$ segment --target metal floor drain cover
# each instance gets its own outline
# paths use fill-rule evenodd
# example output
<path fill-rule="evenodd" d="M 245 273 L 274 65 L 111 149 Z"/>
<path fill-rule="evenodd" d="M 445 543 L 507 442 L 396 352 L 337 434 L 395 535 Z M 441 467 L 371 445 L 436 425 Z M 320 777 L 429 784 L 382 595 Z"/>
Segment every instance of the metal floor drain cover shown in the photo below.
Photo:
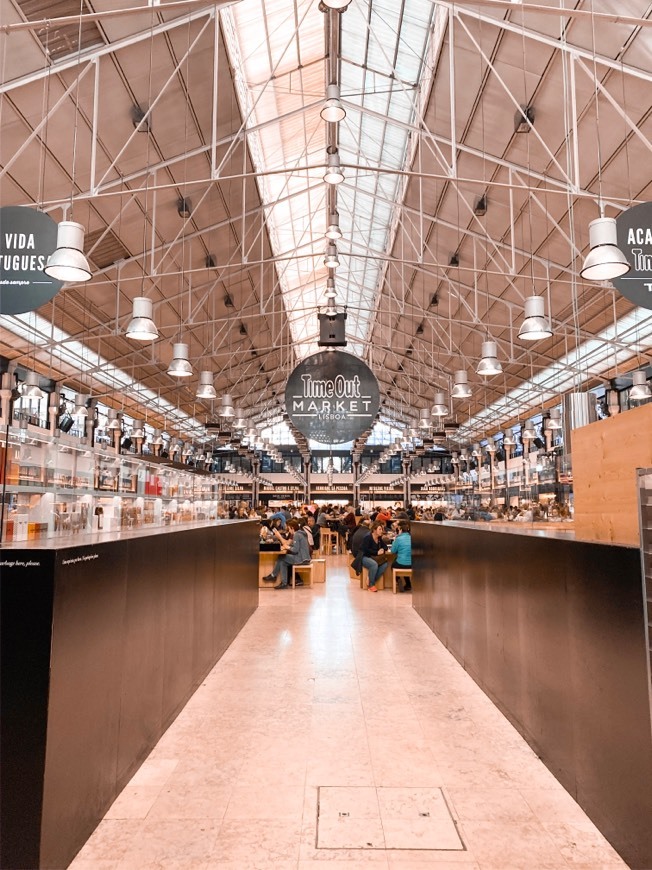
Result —
<path fill-rule="evenodd" d="M 465 849 L 441 788 L 355 787 L 321 786 L 319 790 L 319 798 L 316 847 L 322 849 L 375 849 L 448 851 Z"/>

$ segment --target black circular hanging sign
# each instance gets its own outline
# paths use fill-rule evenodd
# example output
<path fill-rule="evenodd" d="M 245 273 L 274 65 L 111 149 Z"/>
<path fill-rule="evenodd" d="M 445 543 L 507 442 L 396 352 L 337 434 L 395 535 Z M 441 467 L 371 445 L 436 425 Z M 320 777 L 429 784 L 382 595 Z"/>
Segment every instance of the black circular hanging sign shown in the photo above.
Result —
<path fill-rule="evenodd" d="M 303 360 L 293 371 L 288 380 L 285 392 L 286 411 L 295 427 L 308 438 L 323 444 L 337 444 L 354 440 L 373 424 L 380 406 L 380 394 L 377 380 L 370 368 L 360 359 L 348 353 L 330 350 L 319 352 Z"/>
<path fill-rule="evenodd" d="M 46 214 L 27 207 L 8 206 L 0 208 L 0 314 L 9 315 L 35 310 L 54 297 L 64 283 L 48 276 L 43 272 L 49 256 L 55 251 L 57 240 L 57 223 Z"/>
<path fill-rule="evenodd" d="M 652 310 L 652 203 L 641 203 L 623 212 L 616 218 L 618 246 L 630 264 L 632 270 L 620 278 L 612 279 L 612 283 L 621 294 L 637 305 Z"/>

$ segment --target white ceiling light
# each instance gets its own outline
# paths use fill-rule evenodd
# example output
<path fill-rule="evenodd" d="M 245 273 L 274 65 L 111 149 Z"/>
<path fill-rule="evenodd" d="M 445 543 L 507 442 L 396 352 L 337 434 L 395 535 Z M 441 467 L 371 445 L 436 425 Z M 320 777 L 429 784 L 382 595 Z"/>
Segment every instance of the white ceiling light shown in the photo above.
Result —
<path fill-rule="evenodd" d="M 153 305 L 152 300 L 142 296 L 133 298 L 132 309 L 132 318 L 126 330 L 126 337 L 134 340 L 143 341 L 150 341 L 158 338 L 158 330 L 153 319 Z"/>
<path fill-rule="evenodd" d="M 329 214 L 329 223 L 325 234 L 327 239 L 334 241 L 336 241 L 343 237 L 339 224 L 339 215 L 336 211 Z"/>
<path fill-rule="evenodd" d="M 503 447 L 514 447 L 516 444 L 516 440 L 511 430 L 510 430 L 505 433 L 503 440 Z"/>
<path fill-rule="evenodd" d="M 323 177 L 324 182 L 333 185 L 341 184 L 344 180 L 344 175 L 340 163 L 340 158 L 338 153 L 329 153 L 327 156 L 327 166 L 326 171 Z"/>
<path fill-rule="evenodd" d="M 466 370 L 459 370 L 454 372 L 454 384 L 451 393 L 451 398 L 470 398 L 472 394 L 471 388 L 468 383 L 468 376 Z"/>
<path fill-rule="evenodd" d="M 612 218 L 601 217 L 589 223 L 589 236 L 590 250 L 580 271 L 580 275 L 585 279 L 593 281 L 610 280 L 624 275 L 630 271 L 630 265 L 625 256 L 617 246 L 617 229 L 616 220 Z"/>
<path fill-rule="evenodd" d="M 213 372 L 209 370 L 204 370 L 199 373 L 199 385 L 196 393 L 196 397 L 202 399 L 215 399 L 217 396 L 213 382 Z"/>
<path fill-rule="evenodd" d="M 35 372 L 31 371 L 26 374 L 26 378 L 24 384 L 22 394 L 23 397 L 31 399 L 40 399 L 44 397 L 44 394 L 39 385 L 39 375 Z"/>
<path fill-rule="evenodd" d="M 325 121 L 331 123 L 337 123 L 343 120 L 346 116 L 346 112 L 341 102 L 340 95 L 340 87 L 336 84 L 331 84 L 327 86 L 326 100 L 320 114 L 321 118 Z"/>
<path fill-rule="evenodd" d="M 490 376 L 502 373 L 502 367 L 497 357 L 497 344 L 493 341 L 486 341 L 482 343 L 482 351 L 480 360 L 476 372 L 482 376 Z"/>
<path fill-rule="evenodd" d="M 107 426 L 107 430 L 116 431 L 121 430 L 121 422 L 119 416 L 119 412 L 115 409 L 109 408 L 107 414 L 108 421 Z"/>
<path fill-rule="evenodd" d="M 48 276 L 65 283 L 75 283 L 88 281 L 91 277 L 91 271 L 87 260 L 83 252 L 84 240 L 84 228 L 81 224 L 69 221 L 63 221 L 58 224 L 57 233 L 57 247 L 48 259 L 44 271 Z"/>
<path fill-rule="evenodd" d="M 227 418 L 231 418 L 235 416 L 232 397 L 228 394 L 224 394 L 221 398 L 221 406 L 219 412 L 220 416 Z"/>
<path fill-rule="evenodd" d="M 324 260 L 324 265 L 328 268 L 334 268 L 338 267 L 340 262 L 337 251 L 337 245 L 333 242 L 328 245 L 326 253 Z"/>
<path fill-rule="evenodd" d="M 632 386 L 629 392 L 629 399 L 636 401 L 642 401 L 652 397 L 652 393 L 647 382 L 645 370 L 634 371 L 632 377 Z"/>
<path fill-rule="evenodd" d="M 75 406 L 74 415 L 78 417 L 88 417 L 88 411 L 86 405 L 88 397 L 83 394 L 75 394 Z"/>
<path fill-rule="evenodd" d="M 444 393 L 440 392 L 435 394 L 433 408 L 432 406 L 431 412 L 432 416 L 439 417 L 443 417 L 448 415 L 449 411 L 446 401 L 446 397 Z"/>
<path fill-rule="evenodd" d="M 187 343 L 173 343 L 173 350 L 172 359 L 168 368 L 167 373 L 174 377 L 184 378 L 192 376 L 192 368 L 189 359 L 189 349 Z"/>
<path fill-rule="evenodd" d="M 341 11 L 345 10 L 348 6 L 352 0 L 321 0 L 323 6 L 337 11 Z"/>
<path fill-rule="evenodd" d="M 543 297 L 534 295 L 525 299 L 524 308 L 524 319 L 519 330 L 518 337 L 523 340 L 533 341 L 550 337 L 553 333 L 549 322 L 545 315 L 545 302 Z"/>
<path fill-rule="evenodd" d="M 486 451 L 490 454 L 494 454 L 496 451 L 496 446 L 494 441 L 491 437 L 487 439 Z"/>
<path fill-rule="evenodd" d="M 554 408 L 550 410 L 550 414 L 547 425 L 547 429 L 551 431 L 556 430 L 561 430 L 562 426 L 561 417 L 561 408 Z"/>
<path fill-rule="evenodd" d="M 419 415 L 419 428 L 424 429 L 428 429 L 431 424 L 431 414 L 430 409 L 426 408 L 420 410 Z"/>
<path fill-rule="evenodd" d="M 536 437 L 536 433 L 532 421 L 528 421 L 525 425 L 522 432 L 522 440 L 525 442 L 533 441 Z"/>

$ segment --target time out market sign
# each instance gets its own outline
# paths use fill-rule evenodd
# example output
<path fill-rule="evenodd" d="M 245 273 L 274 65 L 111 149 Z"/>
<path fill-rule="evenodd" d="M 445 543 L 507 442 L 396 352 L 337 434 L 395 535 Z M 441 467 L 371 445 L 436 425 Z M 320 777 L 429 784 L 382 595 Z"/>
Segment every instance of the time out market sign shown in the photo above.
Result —
<path fill-rule="evenodd" d="M 315 441 L 325 444 L 344 443 L 355 439 L 374 423 L 380 404 L 380 397 L 378 383 L 371 369 L 359 358 L 344 352 L 330 350 L 320 352 L 305 359 L 291 373 L 285 391 L 286 410 L 291 421 L 302 434 Z"/>
<path fill-rule="evenodd" d="M 625 275 L 619 278 L 612 279 L 612 283 L 621 294 L 637 305 L 652 310 L 652 203 L 641 203 L 623 212 L 616 218 L 618 246 L 630 264 L 631 270 Z"/>

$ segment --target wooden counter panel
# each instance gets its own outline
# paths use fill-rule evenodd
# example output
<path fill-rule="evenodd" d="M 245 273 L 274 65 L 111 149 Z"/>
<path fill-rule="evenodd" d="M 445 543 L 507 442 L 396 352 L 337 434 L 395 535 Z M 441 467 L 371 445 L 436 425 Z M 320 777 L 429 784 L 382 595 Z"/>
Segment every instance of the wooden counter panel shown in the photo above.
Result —
<path fill-rule="evenodd" d="M 565 788 L 570 792 L 632 868 L 652 868 L 652 735 L 648 695 L 640 559 L 636 548 L 516 534 L 494 533 L 454 524 L 413 523 L 413 603 L 420 615 L 522 734 Z"/>

